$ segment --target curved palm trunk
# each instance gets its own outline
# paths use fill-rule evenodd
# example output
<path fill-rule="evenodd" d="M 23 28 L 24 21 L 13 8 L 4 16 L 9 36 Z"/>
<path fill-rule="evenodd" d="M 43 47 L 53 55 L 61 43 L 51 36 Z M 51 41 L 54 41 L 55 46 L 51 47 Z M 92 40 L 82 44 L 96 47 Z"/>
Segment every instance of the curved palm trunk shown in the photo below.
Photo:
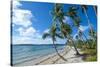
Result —
<path fill-rule="evenodd" d="M 84 38 L 82 36 L 82 42 L 85 47 L 86 45 L 84 41 Z"/>
<path fill-rule="evenodd" d="M 95 13 L 96 19 L 97 17 L 97 6 L 93 6 L 93 8 Z M 93 42 L 92 47 L 95 41 L 94 37 L 93 40 Z"/>
<path fill-rule="evenodd" d="M 81 34 L 81 36 L 79 35 L 78 35 L 81 40 L 82 38 L 82 42 L 84 46 L 85 45 L 84 40 L 82 36 Z M 79 27 L 76 28 L 80 31 L 81 31 L 79 28 Z"/>
<path fill-rule="evenodd" d="M 89 45 L 89 44 L 88 40 L 86 36 L 82 31 L 82 33 L 86 40 L 88 45 Z M 79 28 L 78 29 L 81 31 Z M 82 37 L 82 39 L 83 39 L 83 38 Z"/>
<path fill-rule="evenodd" d="M 97 11 L 96 6 L 93 6 L 94 11 L 97 18 Z"/>
<path fill-rule="evenodd" d="M 83 6 L 85 14 L 87 18 L 89 27 L 91 32 L 93 32 L 90 21 L 86 11 L 84 7 Z M 96 15 L 97 17 L 96 7 L 95 6 L 93 7 Z M 86 40 L 88 40 L 84 33 L 82 34 L 85 36 Z M 90 44 L 88 43 L 87 41 L 88 45 Z"/>
<path fill-rule="evenodd" d="M 85 34 L 83 32 L 83 35 L 85 38 L 87 42 L 85 42 L 89 45 L 88 39 L 87 38 Z"/>
<path fill-rule="evenodd" d="M 89 27 L 90 25 L 90 21 L 86 11 L 84 7 L 83 6 L 84 12 L 85 13 L 88 23 Z"/>
<path fill-rule="evenodd" d="M 84 12 L 85 14 L 87 19 L 90 30 L 92 31 L 92 29 L 90 21 L 85 8 L 83 6 Z"/>
<path fill-rule="evenodd" d="M 71 39 L 71 42 L 76 52 L 76 55 L 80 55 L 79 51 L 78 51 L 76 46 L 72 38 L 70 38 L 67 36 L 70 41 Z"/>
<path fill-rule="evenodd" d="M 88 39 L 87 38 L 85 34 L 83 32 L 83 35 L 85 38 L 87 42 L 85 42 L 89 45 Z M 83 38 L 82 37 L 82 39 L 83 39 Z M 84 44 L 85 46 L 85 43 Z"/>
<path fill-rule="evenodd" d="M 92 31 L 93 33 L 92 28 L 92 27 L 88 16 L 85 8 L 83 6 L 84 12 L 85 13 L 88 23 L 91 33 Z M 87 40 L 88 40 L 84 33 L 83 34 L 86 39 Z M 88 45 L 90 44 L 88 43 L 87 41 Z"/>
<path fill-rule="evenodd" d="M 92 38 L 93 42 L 91 48 L 94 48 L 94 43 L 95 45 L 96 40 L 93 35 Z"/>
<path fill-rule="evenodd" d="M 93 41 L 92 48 L 96 48 L 94 46 L 95 42 L 94 38 Z"/>
<path fill-rule="evenodd" d="M 76 52 L 76 55 L 80 55 L 79 51 L 78 51 L 76 46 L 72 38 L 71 41 L 73 45 Z"/>
<path fill-rule="evenodd" d="M 54 42 L 53 40 L 53 44 L 56 52 L 59 57 L 65 61 L 67 61 L 64 57 L 60 55 Z"/>

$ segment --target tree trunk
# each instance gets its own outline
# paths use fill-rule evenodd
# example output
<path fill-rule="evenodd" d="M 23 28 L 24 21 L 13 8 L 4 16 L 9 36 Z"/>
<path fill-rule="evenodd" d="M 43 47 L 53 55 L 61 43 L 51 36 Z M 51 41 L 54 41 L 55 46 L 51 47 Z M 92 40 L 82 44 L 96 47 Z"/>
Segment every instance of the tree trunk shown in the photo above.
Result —
<path fill-rule="evenodd" d="M 87 42 L 85 42 L 89 45 L 88 39 L 87 38 L 85 34 L 83 32 L 83 35 L 85 38 Z"/>
<path fill-rule="evenodd" d="M 53 44 L 56 52 L 59 57 L 65 61 L 67 61 L 64 57 L 60 55 L 54 42 L 53 40 Z"/>
<path fill-rule="evenodd" d="M 80 55 L 80 53 L 79 53 L 75 44 L 73 40 L 70 36 L 70 35 L 67 34 L 67 37 L 70 41 L 71 39 L 71 42 L 76 52 L 76 55 Z"/>
<path fill-rule="evenodd" d="M 87 38 L 83 32 L 82 33 L 82 34 L 85 38 L 87 42 L 85 42 L 89 45 L 88 39 Z M 81 31 L 79 28 L 78 29 Z M 83 38 L 82 39 L 83 41 Z"/>
<path fill-rule="evenodd" d="M 80 55 L 79 51 L 78 51 L 76 46 L 73 40 L 71 38 L 71 41 L 73 45 L 76 52 L 76 55 Z"/>
<path fill-rule="evenodd" d="M 97 13 L 96 6 L 93 6 L 94 11 L 97 18 Z"/>
<path fill-rule="evenodd" d="M 88 16 L 85 8 L 83 7 L 85 13 L 88 23 L 90 30 L 92 30 L 91 24 Z"/>

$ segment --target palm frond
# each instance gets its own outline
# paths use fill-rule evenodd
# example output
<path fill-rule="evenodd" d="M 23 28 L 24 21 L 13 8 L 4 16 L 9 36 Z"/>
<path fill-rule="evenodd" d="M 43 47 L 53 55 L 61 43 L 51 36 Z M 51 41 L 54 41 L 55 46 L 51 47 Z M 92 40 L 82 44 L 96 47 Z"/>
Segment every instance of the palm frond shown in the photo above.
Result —
<path fill-rule="evenodd" d="M 79 16 L 77 14 L 78 7 L 77 7 L 72 6 L 68 8 L 68 13 L 67 11 L 66 15 L 71 17 L 72 18 Z"/>
<path fill-rule="evenodd" d="M 64 22 L 61 26 L 61 31 L 64 37 L 68 36 L 67 35 L 72 33 L 72 29 L 71 29 L 70 25 L 69 25 L 65 23 Z"/>
<path fill-rule="evenodd" d="M 63 39 L 64 38 L 61 34 L 57 34 L 56 32 L 56 37 Z"/>
<path fill-rule="evenodd" d="M 81 17 L 77 17 L 73 19 L 74 21 L 74 25 L 78 27 L 80 26 L 81 19 L 79 18 Z"/>
<path fill-rule="evenodd" d="M 50 35 L 49 33 L 48 33 L 44 33 L 42 37 L 44 39 L 51 36 Z"/>

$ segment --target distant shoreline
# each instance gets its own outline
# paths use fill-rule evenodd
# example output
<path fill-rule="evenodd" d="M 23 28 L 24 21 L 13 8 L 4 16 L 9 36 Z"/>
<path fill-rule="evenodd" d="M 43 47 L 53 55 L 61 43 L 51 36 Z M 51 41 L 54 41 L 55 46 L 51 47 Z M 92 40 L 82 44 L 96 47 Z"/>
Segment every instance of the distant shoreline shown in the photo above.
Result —
<path fill-rule="evenodd" d="M 13 46 L 52 46 L 54 44 L 10 44 Z M 57 44 L 55 45 L 61 46 L 65 46 L 65 44 Z"/>

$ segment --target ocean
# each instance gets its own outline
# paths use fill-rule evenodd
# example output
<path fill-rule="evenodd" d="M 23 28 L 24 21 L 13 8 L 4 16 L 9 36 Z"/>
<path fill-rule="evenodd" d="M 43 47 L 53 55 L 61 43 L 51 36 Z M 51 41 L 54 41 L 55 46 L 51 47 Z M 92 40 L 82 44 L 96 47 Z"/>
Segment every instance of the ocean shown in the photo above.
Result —
<path fill-rule="evenodd" d="M 12 62 L 13 66 L 14 64 L 18 64 L 31 60 L 37 59 L 37 58 L 45 56 L 56 52 L 52 44 L 48 45 L 42 45 L 44 44 L 40 45 L 30 45 L 24 44 L 26 45 L 22 44 L 24 45 L 12 45 L 12 56 L 11 54 Z M 58 45 L 57 47 L 58 51 L 61 50 L 63 50 L 64 46 L 65 45 Z"/>

